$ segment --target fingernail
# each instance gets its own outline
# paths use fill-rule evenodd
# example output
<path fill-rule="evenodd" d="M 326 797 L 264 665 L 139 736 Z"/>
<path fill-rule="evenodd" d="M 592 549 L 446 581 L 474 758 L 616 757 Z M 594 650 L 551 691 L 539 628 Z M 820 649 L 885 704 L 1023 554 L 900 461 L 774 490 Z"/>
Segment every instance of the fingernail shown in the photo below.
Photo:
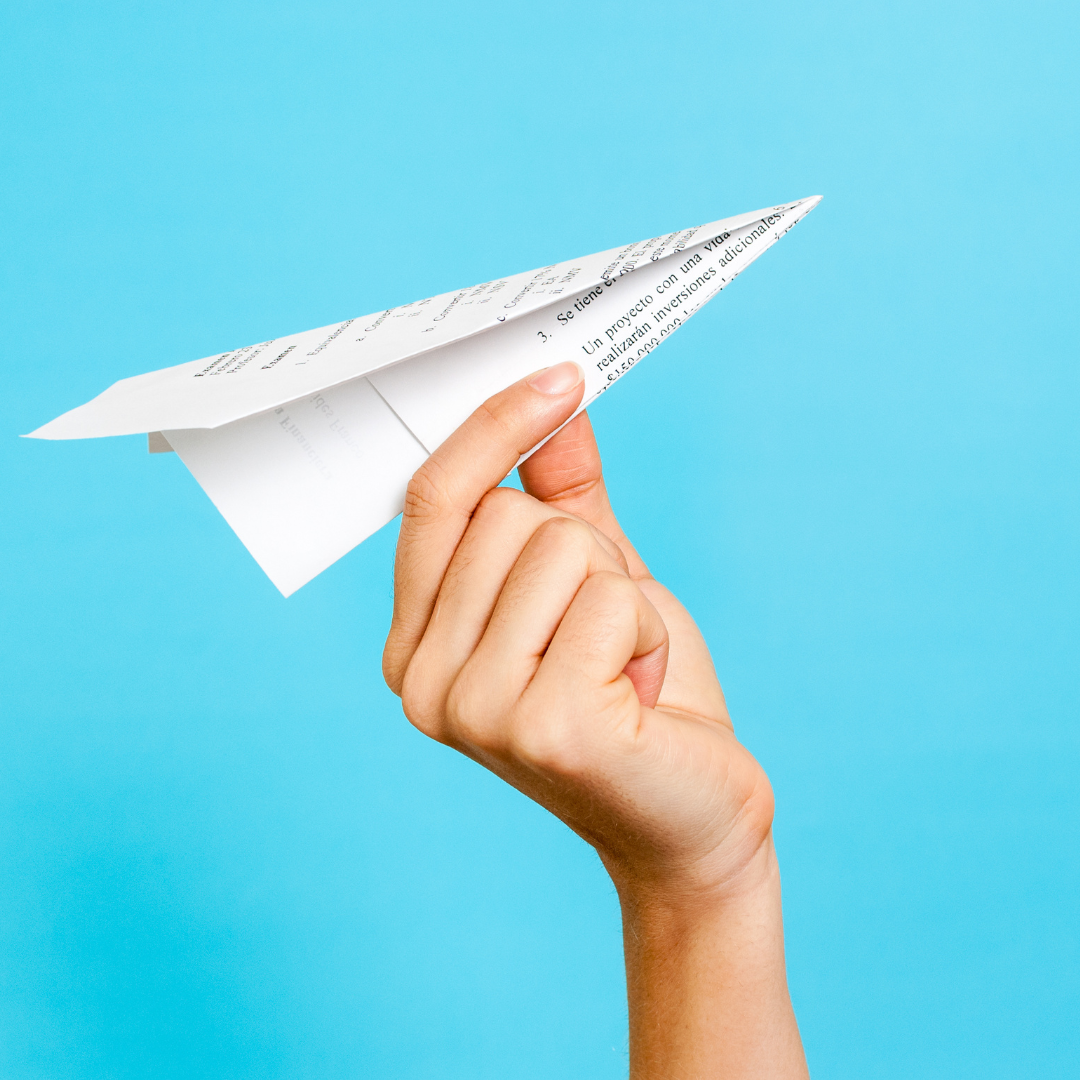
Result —
<path fill-rule="evenodd" d="M 564 394 L 575 388 L 584 378 L 583 369 L 576 363 L 571 360 L 540 370 L 528 380 L 529 385 L 540 392 L 552 395 Z"/>

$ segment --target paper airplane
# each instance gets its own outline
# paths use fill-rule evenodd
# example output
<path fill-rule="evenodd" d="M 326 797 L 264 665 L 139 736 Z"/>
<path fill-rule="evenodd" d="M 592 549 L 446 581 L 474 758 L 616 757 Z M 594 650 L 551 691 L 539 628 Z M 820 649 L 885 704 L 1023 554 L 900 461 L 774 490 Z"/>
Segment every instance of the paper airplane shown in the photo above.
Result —
<path fill-rule="evenodd" d="M 273 583 L 287 597 L 401 512 L 408 480 L 431 452 L 487 397 L 536 370 L 572 358 L 585 370 L 585 393 L 579 412 L 641 360 L 819 203 L 812 197 L 553 265 L 335 324 L 129 378 L 31 433 L 34 438 L 67 439 L 147 433 L 150 452 L 175 450 Z"/>

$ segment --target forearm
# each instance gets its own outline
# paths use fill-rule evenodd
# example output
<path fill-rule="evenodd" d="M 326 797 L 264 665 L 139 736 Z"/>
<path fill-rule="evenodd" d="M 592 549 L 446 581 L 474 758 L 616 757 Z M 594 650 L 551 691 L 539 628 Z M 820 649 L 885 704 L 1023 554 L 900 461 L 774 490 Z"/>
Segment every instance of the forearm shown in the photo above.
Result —
<path fill-rule="evenodd" d="M 809 1076 L 786 983 L 779 874 L 771 838 L 740 887 L 716 902 L 659 896 L 656 889 L 642 890 L 623 884 L 621 888 L 629 1011 L 631 1080 L 795 1080 Z"/>

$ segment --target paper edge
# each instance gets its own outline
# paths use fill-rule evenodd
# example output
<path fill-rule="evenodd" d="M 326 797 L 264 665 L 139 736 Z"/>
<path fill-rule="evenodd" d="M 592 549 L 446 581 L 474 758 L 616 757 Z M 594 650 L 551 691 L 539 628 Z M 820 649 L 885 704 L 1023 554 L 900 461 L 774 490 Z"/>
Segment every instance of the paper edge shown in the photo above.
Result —
<path fill-rule="evenodd" d="M 394 360 L 350 374 L 347 377 L 328 382 L 301 395 L 324 392 L 359 378 L 363 378 L 438 350 L 495 330 L 516 320 L 537 313 L 563 301 L 564 297 L 554 297 L 547 302 L 518 312 L 512 312 L 492 324 L 429 347 L 418 349 Z M 815 195 L 736 215 L 694 227 L 699 231 L 707 225 L 723 225 L 726 229 L 732 221 L 739 223 L 731 227 L 732 231 L 743 228 L 762 217 L 783 207 L 788 211 L 802 207 L 808 203 L 798 220 L 803 218 L 822 201 L 823 196 Z M 91 402 L 127 379 L 121 379 L 112 384 L 93 398 L 59 415 L 33 431 L 20 436 L 24 438 L 31 438 L 43 441 L 72 441 L 83 439 L 121 437 L 148 433 L 141 429 L 113 432 L 107 435 L 57 435 L 43 434 L 44 430 Z M 230 423 L 249 418 L 299 399 L 295 394 L 276 400 L 272 403 L 232 417 L 214 425 L 190 425 L 191 430 L 215 430 Z M 582 278 L 579 290 L 592 287 L 606 280 L 602 275 L 594 279 Z M 596 255 L 621 250 L 619 245 L 599 252 L 593 252 L 579 258 L 590 258 Z M 685 247 L 679 251 L 673 250 L 653 261 L 660 262 L 680 253 Z M 176 365 L 170 365 L 155 371 L 167 370 L 171 367 L 182 367 L 188 364 L 198 363 L 199 359 Z M 562 262 L 575 262 L 574 258 Z M 136 378 L 140 376 L 136 375 L 126 378 Z M 361 319 L 367 317 L 362 315 L 357 317 Z M 338 325 L 331 322 L 328 326 Z M 529 273 L 529 270 L 518 273 Z M 640 244 L 645 241 L 635 241 Z"/>

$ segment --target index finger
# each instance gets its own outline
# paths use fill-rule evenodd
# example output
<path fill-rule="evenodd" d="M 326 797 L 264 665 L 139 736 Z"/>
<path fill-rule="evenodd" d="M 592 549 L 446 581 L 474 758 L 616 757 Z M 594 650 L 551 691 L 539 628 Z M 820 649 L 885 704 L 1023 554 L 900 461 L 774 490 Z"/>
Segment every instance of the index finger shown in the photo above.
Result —
<path fill-rule="evenodd" d="M 444 574 L 481 498 L 507 476 L 522 456 L 567 419 L 580 402 L 584 388 L 583 370 L 571 361 L 540 371 L 485 401 L 432 455 L 413 477 L 408 487 L 395 562 L 394 614 L 383 657 L 383 673 L 390 688 L 399 691 L 406 668 L 430 618 Z"/>

